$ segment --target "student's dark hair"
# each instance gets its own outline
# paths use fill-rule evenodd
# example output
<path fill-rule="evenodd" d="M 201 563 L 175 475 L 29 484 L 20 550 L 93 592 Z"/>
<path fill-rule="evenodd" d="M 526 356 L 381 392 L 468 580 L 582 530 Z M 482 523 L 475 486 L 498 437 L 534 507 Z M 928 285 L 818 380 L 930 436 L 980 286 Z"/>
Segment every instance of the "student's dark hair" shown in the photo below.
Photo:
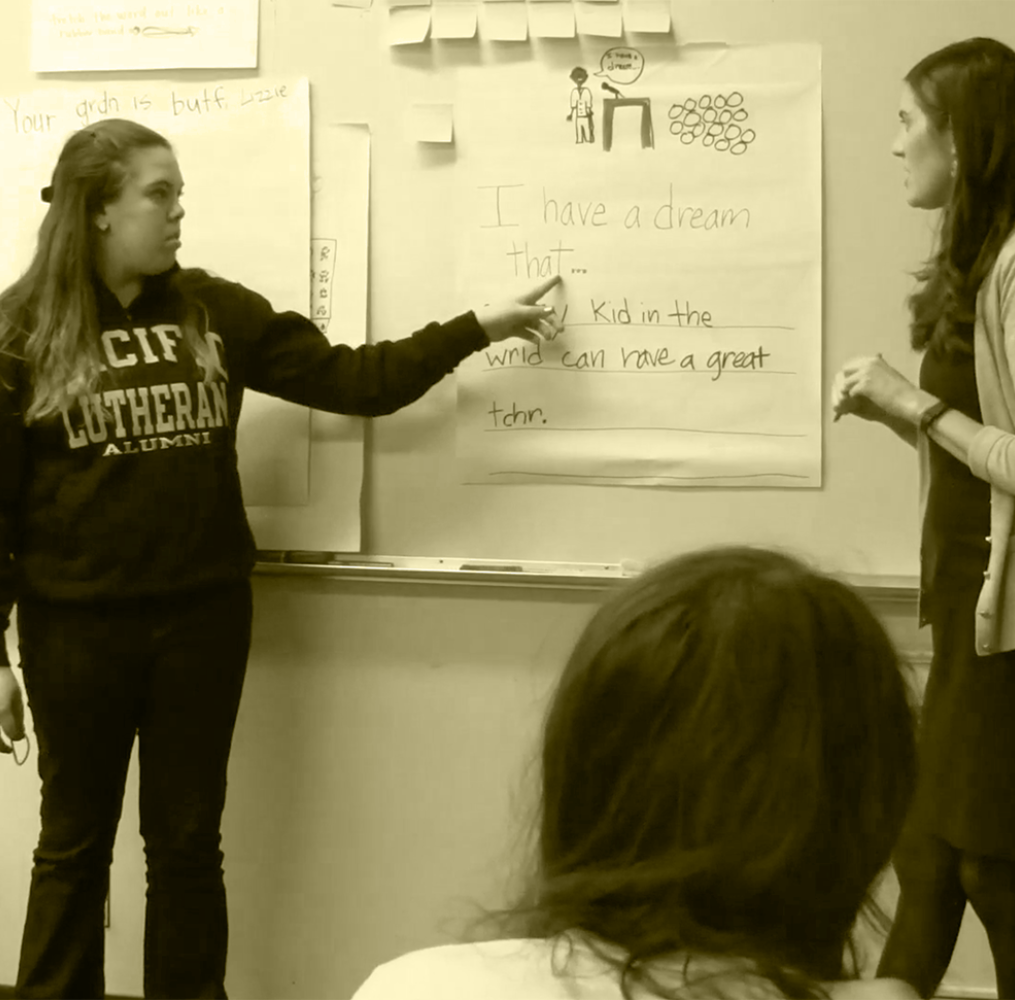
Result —
<path fill-rule="evenodd" d="M 0 294 L 0 351 L 24 359 L 30 372 L 32 395 L 24 416 L 28 423 L 57 413 L 78 395 L 92 392 L 102 369 L 96 300 L 93 289 L 96 215 L 119 196 L 128 175 L 131 155 L 137 150 L 155 147 L 172 148 L 164 136 L 139 123 L 122 119 L 105 119 L 72 134 L 63 147 L 54 170 L 49 192 L 50 204 L 41 225 L 34 257 L 24 274 Z M 184 295 L 183 340 L 205 371 L 206 381 L 222 371 L 216 352 L 206 342 L 200 330 L 202 307 Z M 171 282 L 180 287 L 184 278 L 180 272 Z"/>
<path fill-rule="evenodd" d="M 676 988 L 663 980 L 657 961 L 675 956 L 729 959 L 733 994 L 743 996 L 745 978 L 787 997 L 824 997 L 821 982 L 858 976 L 858 956 L 852 933 L 861 913 L 888 927 L 871 889 L 887 865 L 913 791 L 916 763 L 912 694 L 893 644 L 863 599 L 850 587 L 781 553 L 745 547 L 707 549 L 663 563 L 613 594 L 592 618 L 574 648 L 548 709 L 542 745 L 540 802 L 531 871 L 516 903 L 478 922 L 506 934 L 573 942 L 576 933 L 617 970 L 625 998 L 640 987 L 659 997 L 722 996 L 724 977 L 693 978 Z"/>
<path fill-rule="evenodd" d="M 957 175 L 949 203 L 944 207 L 936 250 L 915 276 L 921 284 L 910 297 L 911 345 L 918 350 L 931 346 L 946 353 L 971 353 L 977 291 L 995 262 L 1000 248 L 1015 229 L 1015 51 L 995 39 L 978 37 L 951 44 L 923 58 L 904 77 L 931 126 L 941 133 L 951 129 L 957 158 Z"/>

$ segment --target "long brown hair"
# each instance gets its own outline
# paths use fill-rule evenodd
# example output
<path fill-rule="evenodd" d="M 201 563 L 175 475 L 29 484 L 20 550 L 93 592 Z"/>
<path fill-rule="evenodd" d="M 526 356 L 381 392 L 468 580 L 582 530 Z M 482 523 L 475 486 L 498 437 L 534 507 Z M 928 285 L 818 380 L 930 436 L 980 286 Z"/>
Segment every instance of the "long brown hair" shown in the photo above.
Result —
<path fill-rule="evenodd" d="M 971 38 L 945 47 L 926 56 L 904 77 L 931 126 L 941 133 L 951 129 L 957 160 L 957 172 L 950 201 L 943 209 L 936 249 L 915 276 L 921 284 L 909 298 L 912 346 L 918 350 L 931 346 L 946 352 L 971 352 L 977 293 L 1003 245 L 1015 229 L 1015 50 L 991 38 Z"/>
<path fill-rule="evenodd" d="M 130 157 L 136 150 L 154 147 L 172 148 L 161 134 L 128 119 L 105 119 L 72 134 L 61 151 L 52 177 L 50 206 L 41 224 L 34 258 L 22 276 L 0 294 L 0 351 L 22 358 L 28 365 L 33 393 L 24 418 L 27 423 L 49 417 L 63 410 L 77 395 L 94 392 L 104 363 L 100 351 L 94 263 L 95 239 L 93 221 L 107 203 L 117 200 L 129 172 Z M 201 334 L 202 306 L 184 294 L 183 339 L 210 382 L 215 375 L 224 376 L 216 353 Z M 182 291 L 183 271 L 171 280 Z"/>
<path fill-rule="evenodd" d="M 551 700 L 542 737 L 540 794 L 531 867 L 516 905 L 481 918 L 476 929 L 494 926 L 503 933 L 572 943 L 576 931 L 618 972 L 625 998 L 639 988 L 664 998 L 744 993 L 745 979 L 789 998 L 824 996 L 820 983 L 858 975 L 851 933 L 861 912 L 888 926 L 870 891 L 889 860 L 912 794 L 916 767 L 914 699 L 892 643 L 873 613 L 851 588 L 787 555 L 762 549 L 726 547 L 695 552 L 662 564 L 613 594 L 596 613 L 577 642 Z M 693 979 L 675 988 L 662 979 L 667 959 L 678 954 L 725 960 L 730 974 Z"/>

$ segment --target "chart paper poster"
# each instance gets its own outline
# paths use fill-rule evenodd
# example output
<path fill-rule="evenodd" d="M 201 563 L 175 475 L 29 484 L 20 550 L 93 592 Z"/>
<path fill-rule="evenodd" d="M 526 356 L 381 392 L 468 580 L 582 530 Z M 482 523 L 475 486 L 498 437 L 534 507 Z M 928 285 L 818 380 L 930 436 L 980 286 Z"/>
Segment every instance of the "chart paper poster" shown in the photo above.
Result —
<path fill-rule="evenodd" d="M 456 108 L 456 139 L 460 149 L 459 278 L 463 301 L 496 301 L 559 273 L 565 281 L 549 298 L 566 324 L 563 334 L 535 345 L 515 338 L 483 349 L 458 368 L 457 449 L 463 482 L 491 484 L 544 482 L 645 486 L 818 487 L 821 482 L 821 124 L 820 49 L 813 45 L 678 49 L 605 46 L 583 65 L 532 63 L 461 71 Z"/>
<path fill-rule="evenodd" d="M 77 0 L 33 0 L 31 68 L 34 72 L 100 71 L 190 68 L 257 68 L 259 0 L 205 0 L 201 2 L 181 2 L 177 0 L 96 0 L 90 3 Z"/>
<path fill-rule="evenodd" d="M 173 144 L 185 183 L 181 266 L 203 268 L 263 294 L 278 311 L 295 310 L 307 315 L 311 292 L 307 263 L 310 240 L 309 90 L 307 80 L 258 80 L 253 85 L 245 81 L 194 83 L 138 81 L 0 95 L 0 233 L 0 288 L 12 283 L 29 264 L 47 205 L 40 200 L 40 189 L 49 184 L 61 148 L 71 133 L 105 117 L 130 118 L 157 130 Z M 310 412 L 306 408 L 253 392 L 246 394 L 237 433 L 241 477 L 247 503 L 278 506 L 308 503 Z"/>
<path fill-rule="evenodd" d="M 358 347 L 366 343 L 369 237 L 370 130 L 366 125 L 332 124 L 315 129 L 312 156 L 311 315 L 331 343 Z M 246 507 L 259 549 L 292 550 L 296 549 L 356 552 L 362 548 L 361 501 L 364 470 L 364 419 L 316 411 L 311 412 L 310 496 L 305 507 Z"/>

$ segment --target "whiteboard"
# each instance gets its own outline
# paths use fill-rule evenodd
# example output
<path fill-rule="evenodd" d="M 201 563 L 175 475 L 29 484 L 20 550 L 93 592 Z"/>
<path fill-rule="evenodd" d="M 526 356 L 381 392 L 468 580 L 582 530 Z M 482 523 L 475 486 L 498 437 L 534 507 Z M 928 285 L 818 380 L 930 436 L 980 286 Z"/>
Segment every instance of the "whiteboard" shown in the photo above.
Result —
<path fill-rule="evenodd" d="M 459 483 L 455 450 L 455 389 L 450 380 L 412 408 L 371 427 L 364 514 L 366 549 L 378 553 L 565 561 L 640 562 L 709 543 L 740 542 L 785 546 L 837 571 L 860 575 L 913 576 L 918 570 L 917 473 L 914 453 L 886 429 L 847 419 L 832 426 L 826 394 L 822 401 L 822 486 L 815 490 L 638 488 L 524 484 L 487 488 Z M 914 271 L 929 252 L 935 218 L 906 206 L 898 164 L 890 154 L 903 75 L 921 56 L 951 41 L 980 33 L 1013 42 L 1009 5 L 989 2 L 826 2 L 766 2 L 682 3 L 673 7 L 675 33 L 682 41 L 746 43 L 814 41 L 822 47 L 823 155 L 822 382 L 825 387 L 848 357 L 880 351 L 911 378 L 917 375 L 918 359 L 909 349 L 905 301 Z M 434 277 L 457 267 L 454 247 L 435 235 L 448 227 L 448 208 L 459 196 L 453 150 L 415 148 L 395 128 L 376 135 L 372 230 L 374 330 L 409 324 L 421 312 L 446 313 L 453 283 Z M 564 77 L 576 63 L 595 64 L 608 39 L 525 45 L 522 52 L 433 44 L 412 53 L 382 54 L 379 64 L 399 82 L 381 103 L 388 108 L 413 100 L 454 102 L 453 69 L 469 67 L 541 59 Z M 418 273 L 426 260 L 430 267 L 407 306 L 408 276 Z M 394 300 L 376 288 L 382 270 L 401 291 Z M 456 309 L 469 304 L 464 293 L 454 300 Z"/>
<path fill-rule="evenodd" d="M 787 546 L 839 571 L 868 575 L 912 576 L 918 567 L 917 478 L 913 453 L 885 429 L 846 419 L 833 426 L 823 397 L 821 487 L 806 490 L 644 488 L 517 484 L 489 488 L 461 483 L 456 456 L 456 381 L 452 375 L 400 413 L 365 422 L 361 551 L 416 556 L 612 563 L 653 558 L 706 543 L 738 541 Z M 1014 42 L 1009 0 L 688 0 L 672 6 L 673 43 L 720 42 L 735 44 L 814 42 L 822 48 L 822 386 L 851 355 L 879 352 L 913 378 L 919 359 L 908 349 L 905 301 L 914 271 L 930 250 L 934 218 L 906 206 L 898 166 L 890 154 L 902 77 L 921 56 L 951 41 L 980 34 Z M 535 60 L 566 76 L 574 64 L 594 64 L 612 39 L 591 36 L 494 44 L 476 37 L 393 47 L 387 43 L 387 5 L 363 9 L 307 0 L 261 0 L 262 38 L 258 72 L 266 78 L 298 72 L 310 79 L 312 132 L 332 122 L 366 122 L 371 133 L 368 337 L 374 341 L 403 337 L 432 319 L 446 319 L 478 304 L 479 295 L 456 287 L 461 264 L 451 221 L 460 190 L 456 143 L 420 143 L 405 123 L 416 103 L 455 105 L 456 71 L 481 66 L 495 78 L 500 69 Z M 32 78 L 24 56 L 0 63 L 0 85 L 11 91 L 65 85 L 68 78 Z M 327 498 L 300 545 L 329 548 Z M 28 38 L 28 13 L 18 5 L 5 14 L 6 37 Z M 209 73 L 180 72 L 187 81 L 208 79 Z M 310 491 L 314 488 L 316 455 L 311 444 Z"/>

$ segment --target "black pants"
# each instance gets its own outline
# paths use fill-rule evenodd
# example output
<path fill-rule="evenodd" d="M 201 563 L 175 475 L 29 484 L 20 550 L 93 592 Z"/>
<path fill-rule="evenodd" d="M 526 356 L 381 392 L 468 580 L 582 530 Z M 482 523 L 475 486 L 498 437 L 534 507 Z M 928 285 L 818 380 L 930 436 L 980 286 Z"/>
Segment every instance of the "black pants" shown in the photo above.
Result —
<path fill-rule="evenodd" d="M 140 821 L 147 863 L 147 896 L 144 953 L 145 997 L 223 998 L 228 931 L 219 826 L 225 801 L 227 764 L 250 645 L 251 589 L 248 581 L 181 597 L 78 606 L 21 601 L 18 616 L 22 671 L 37 738 L 42 785 L 41 833 L 35 857 L 16 991 L 18 997 L 104 997 L 104 907 L 113 848 L 135 734 L 139 737 Z"/>
<path fill-rule="evenodd" d="M 907 980 L 923 998 L 934 995 L 950 963 L 968 901 L 983 924 L 990 944 L 1000 998 L 1015 998 L 1015 737 L 1010 716 L 1015 694 L 1015 655 L 1009 652 L 979 658 L 975 652 L 975 605 L 983 577 L 980 573 L 951 588 L 933 610 L 934 657 L 925 695 L 920 733 L 920 770 L 917 792 L 893 858 L 900 885 L 900 897 L 892 929 L 879 964 L 878 975 Z"/>
<path fill-rule="evenodd" d="M 877 976 L 902 979 L 910 983 L 921 997 L 933 997 L 951 961 L 967 902 L 972 906 L 987 932 L 995 968 L 998 996 L 1002 1000 L 1015 997 L 1015 863 L 1008 859 L 976 855 L 957 848 L 930 832 L 908 828 L 900 839 L 893 859 L 901 889 L 896 915 L 877 970 Z"/>

